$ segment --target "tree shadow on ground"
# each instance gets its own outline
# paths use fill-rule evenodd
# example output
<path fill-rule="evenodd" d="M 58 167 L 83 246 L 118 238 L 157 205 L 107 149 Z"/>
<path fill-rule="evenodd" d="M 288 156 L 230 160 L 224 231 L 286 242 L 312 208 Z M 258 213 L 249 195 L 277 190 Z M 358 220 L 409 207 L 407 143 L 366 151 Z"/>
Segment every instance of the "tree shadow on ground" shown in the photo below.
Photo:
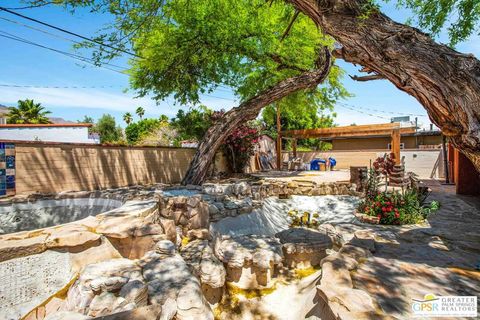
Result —
<path fill-rule="evenodd" d="M 478 233 L 480 226 L 480 203 L 479 198 L 458 196 L 442 189 L 437 186 L 431 196 L 431 200 L 441 201 L 441 209 L 428 217 L 426 224 L 421 226 L 387 227 L 374 227 L 376 234 L 376 250 L 373 257 L 369 258 L 352 273 L 355 287 L 367 291 L 387 314 L 394 315 L 407 320 L 412 316 L 411 307 L 412 299 L 422 299 L 425 294 L 432 293 L 436 295 L 465 295 L 476 296 L 480 295 L 480 272 L 475 270 L 480 258 L 480 243 Z M 384 238 L 383 234 L 390 236 Z"/>

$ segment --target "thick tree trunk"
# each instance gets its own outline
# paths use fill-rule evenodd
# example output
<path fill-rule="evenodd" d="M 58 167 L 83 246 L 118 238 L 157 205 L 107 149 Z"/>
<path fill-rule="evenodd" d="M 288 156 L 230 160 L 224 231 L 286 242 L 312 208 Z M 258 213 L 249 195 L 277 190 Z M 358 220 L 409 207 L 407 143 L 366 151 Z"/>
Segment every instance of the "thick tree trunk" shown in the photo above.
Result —
<path fill-rule="evenodd" d="M 336 54 L 346 61 L 363 66 L 366 71 L 375 73 L 387 79 L 401 90 L 413 96 L 425 107 L 432 122 L 436 124 L 455 146 L 471 159 L 476 168 L 480 171 L 480 61 L 473 56 L 456 52 L 448 47 L 434 42 L 429 36 L 414 28 L 393 21 L 381 13 L 372 13 L 365 19 L 359 18 L 362 13 L 360 7 L 367 1 L 361 0 L 287 0 L 300 11 L 309 16 L 324 32 L 337 40 L 343 47 Z"/>
<path fill-rule="evenodd" d="M 302 73 L 301 75 L 284 80 L 272 87 L 264 91 L 225 113 L 223 117 L 214 124 L 207 132 L 205 136 L 198 146 L 196 153 L 184 178 L 181 184 L 194 184 L 198 185 L 204 182 L 207 176 L 208 169 L 217 151 L 227 137 L 237 126 L 257 117 L 262 108 L 294 92 L 315 87 L 327 77 L 331 66 L 331 55 L 328 49 L 324 48 L 317 63 L 317 70 Z"/>

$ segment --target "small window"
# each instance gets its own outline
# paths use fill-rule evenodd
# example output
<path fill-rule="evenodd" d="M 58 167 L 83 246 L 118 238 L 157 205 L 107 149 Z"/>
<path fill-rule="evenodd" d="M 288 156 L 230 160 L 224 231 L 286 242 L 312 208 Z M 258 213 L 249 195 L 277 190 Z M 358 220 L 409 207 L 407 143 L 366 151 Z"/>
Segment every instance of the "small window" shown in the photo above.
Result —
<path fill-rule="evenodd" d="M 404 149 L 404 143 L 400 143 L 400 149 Z M 391 150 L 391 143 L 388 143 L 387 148 L 389 150 Z"/>

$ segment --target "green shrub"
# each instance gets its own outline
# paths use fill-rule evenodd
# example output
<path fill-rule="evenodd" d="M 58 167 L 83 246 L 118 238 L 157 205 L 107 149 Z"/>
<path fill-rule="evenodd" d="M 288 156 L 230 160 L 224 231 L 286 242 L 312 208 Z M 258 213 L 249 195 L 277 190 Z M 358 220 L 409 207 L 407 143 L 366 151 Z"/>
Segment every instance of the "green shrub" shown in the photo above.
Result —
<path fill-rule="evenodd" d="M 128 144 L 135 144 L 139 142 L 143 138 L 150 134 L 160 127 L 161 123 L 160 119 L 144 119 L 134 123 L 130 123 L 125 129 L 125 133 Z"/>
<path fill-rule="evenodd" d="M 100 137 L 100 141 L 102 144 L 113 143 L 123 140 L 122 129 L 116 125 L 115 119 L 112 115 L 108 114 L 104 114 L 101 118 L 99 118 L 95 127 Z"/>

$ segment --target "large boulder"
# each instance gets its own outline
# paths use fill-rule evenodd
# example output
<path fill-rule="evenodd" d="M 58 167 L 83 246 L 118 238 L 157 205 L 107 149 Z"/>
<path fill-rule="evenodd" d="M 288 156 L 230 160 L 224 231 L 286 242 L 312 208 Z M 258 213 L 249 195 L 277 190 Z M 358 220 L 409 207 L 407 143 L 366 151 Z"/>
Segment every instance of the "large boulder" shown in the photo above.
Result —
<path fill-rule="evenodd" d="M 226 272 L 222 262 L 214 255 L 213 250 L 209 245 L 208 240 L 195 240 L 190 242 L 179 251 L 192 272 L 200 281 L 202 285 L 202 290 L 207 300 L 213 304 L 219 302 L 222 296 L 224 284 L 225 284 Z"/>
<path fill-rule="evenodd" d="M 86 266 L 73 286 L 68 290 L 67 297 L 65 304 L 65 310 L 76 312 L 93 317 L 107 315 L 116 312 L 129 310 L 146 305 L 146 286 L 141 271 L 141 267 L 131 260 L 120 258 L 122 259 L 114 259 Z"/>
<path fill-rule="evenodd" d="M 283 259 L 282 246 L 278 239 L 273 237 L 254 235 L 245 236 L 223 236 L 217 239 L 215 246 L 215 251 L 216 255 L 227 267 L 227 281 L 231 282 L 236 286 L 243 289 L 258 289 L 270 287 L 274 284 L 272 280 L 274 276 L 275 268 L 282 263 Z"/>
<path fill-rule="evenodd" d="M 327 255 L 326 250 L 332 248 L 333 244 L 331 238 L 324 233 L 305 228 L 292 228 L 280 232 L 275 235 L 282 244 L 283 253 L 285 257 L 286 264 L 291 268 L 296 268 L 303 269 L 318 266 L 323 258 Z"/>
<path fill-rule="evenodd" d="M 74 248 L 78 251 L 82 251 L 92 246 L 99 244 L 101 235 L 90 231 L 85 226 L 73 224 L 65 225 L 57 229 L 54 229 L 51 234 L 47 238 L 45 242 L 48 249 L 59 248 Z"/>
<path fill-rule="evenodd" d="M 156 251 L 152 251 L 146 254 L 139 262 L 143 267 L 143 275 L 147 282 L 148 288 L 149 300 L 150 304 L 158 305 L 162 306 L 162 317 L 169 319 L 175 315 L 178 320 L 186 320 L 203 319 L 208 320 L 213 319 L 213 314 L 209 306 L 202 293 L 200 282 L 191 272 L 188 266 L 181 256 L 173 250 L 175 244 L 163 241 L 157 245 Z"/>

